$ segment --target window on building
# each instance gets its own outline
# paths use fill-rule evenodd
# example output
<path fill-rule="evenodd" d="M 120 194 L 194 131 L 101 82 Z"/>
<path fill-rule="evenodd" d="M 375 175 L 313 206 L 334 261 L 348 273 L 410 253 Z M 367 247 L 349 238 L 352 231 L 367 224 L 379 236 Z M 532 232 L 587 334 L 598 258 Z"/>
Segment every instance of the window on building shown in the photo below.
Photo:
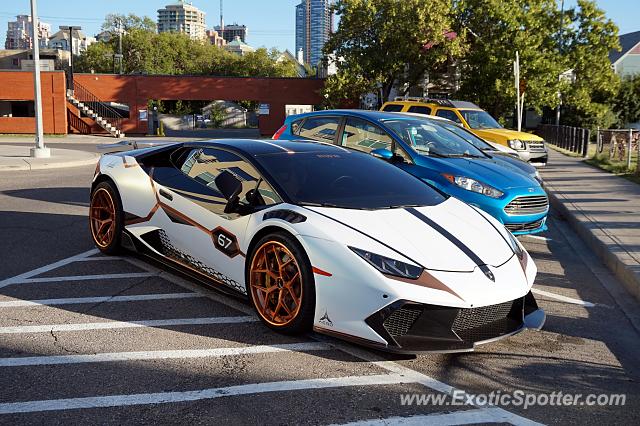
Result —
<path fill-rule="evenodd" d="M 0 117 L 35 117 L 35 112 L 34 101 L 11 100 L 6 101 L 0 101 Z"/>

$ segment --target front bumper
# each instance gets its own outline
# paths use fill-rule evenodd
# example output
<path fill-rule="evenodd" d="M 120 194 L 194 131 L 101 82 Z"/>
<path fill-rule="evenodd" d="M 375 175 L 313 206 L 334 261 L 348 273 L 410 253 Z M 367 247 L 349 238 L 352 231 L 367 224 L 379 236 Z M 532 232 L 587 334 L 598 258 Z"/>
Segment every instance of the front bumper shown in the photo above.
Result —
<path fill-rule="evenodd" d="M 519 157 L 524 161 L 533 163 L 537 163 L 546 164 L 548 160 L 548 153 L 545 147 L 545 151 L 536 151 L 532 152 L 527 150 L 528 151 L 517 151 Z"/>
<path fill-rule="evenodd" d="M 527 328 L 541 329 L 545 321 L 545 313 L 538 306 L 531 292 L 525 296 L 508 302 L 476 308 L 465 309 L 415 303 L 405 300 L 396 301 L 370 316 L 364 321 L 377 333 L 388 342 L 385 350 L 401 353 L 439 352 L 463 352 L 472 351 L 478 345 L 498 340 L 517 333 Z"/>

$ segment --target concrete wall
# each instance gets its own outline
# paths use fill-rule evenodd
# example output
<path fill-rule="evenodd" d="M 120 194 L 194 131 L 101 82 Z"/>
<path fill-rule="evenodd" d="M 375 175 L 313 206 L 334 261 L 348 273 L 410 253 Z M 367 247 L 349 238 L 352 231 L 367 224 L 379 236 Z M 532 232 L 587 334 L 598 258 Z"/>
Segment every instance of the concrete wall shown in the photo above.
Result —
<path fill-rule="evenodd" d="M 67 134 L 66 92 L 65 77 L 63 72 L 45 72 L 41 73 L 42 89 L 42 98 L 44 133 L 51 134 Z M 33 74 L 29 72 L 11 71 L 0 71 L 0 100 L 34 100 L 34 91 Z M 0 133 L 35 133 L 35 117 L 0 117 Z"/>

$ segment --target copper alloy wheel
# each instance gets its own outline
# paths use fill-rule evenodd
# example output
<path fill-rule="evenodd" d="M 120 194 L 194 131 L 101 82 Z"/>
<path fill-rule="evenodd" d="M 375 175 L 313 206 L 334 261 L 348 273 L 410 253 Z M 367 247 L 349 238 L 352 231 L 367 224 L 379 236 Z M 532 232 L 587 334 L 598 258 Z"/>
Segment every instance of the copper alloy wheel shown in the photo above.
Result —
<path fill-rule="evenodd" d="M 116 219 L 116 210 L 114 201 L 109 191 L 104 188 L 100 188 L 95 191 L 91 200 L 90 211 L 90 224 L 92 236 L 96 244 L 102 248 L 109 246 L 115 237 Z"/>
<path fill-rule="evenodd" d="M 301 306 L 303 284 L 299 266 L 294 256 L 286 246 L 278 242 L 268 241 L 259 248 L 253 258 L 250 271 L 250 286 L 254 302 L 260 316 L 269 323 L 276 326 L 285 326 L 293 321 L 297 316 Z"/>

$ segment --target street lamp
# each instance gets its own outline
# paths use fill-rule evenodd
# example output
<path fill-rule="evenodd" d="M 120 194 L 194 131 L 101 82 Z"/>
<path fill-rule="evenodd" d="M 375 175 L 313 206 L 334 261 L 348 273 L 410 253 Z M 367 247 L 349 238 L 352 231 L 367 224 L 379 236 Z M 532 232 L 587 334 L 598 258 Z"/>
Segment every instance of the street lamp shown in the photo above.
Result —
<path fill-rule="evenodd" d="M 39 42 L 37 8 L 36 0 L 31 0 L 31 10 L 33 53 L 34 65 L 34 91 L 35 129 L 35 148 L 31 148 L 30 152 L 30 156 L 36 158 L 46 158 L 50 157 L 50 149 L 45 147 L 44 142 L 43 130 L 42 107 L 41 85 L 40 74 Z"/>
<path fill-rule="evenodd" d="M 73 54 L 74 56 L 73 47 L 73 31 L 78 31 L 82 29 L 81 26 L 72 26 L 59 26 L 60 30 L 69 32 L 69 41 L 70 57 L 68 78 L 67 85 L 67 89 L 72 91 L 74 90 L 73 75 Z"/>

